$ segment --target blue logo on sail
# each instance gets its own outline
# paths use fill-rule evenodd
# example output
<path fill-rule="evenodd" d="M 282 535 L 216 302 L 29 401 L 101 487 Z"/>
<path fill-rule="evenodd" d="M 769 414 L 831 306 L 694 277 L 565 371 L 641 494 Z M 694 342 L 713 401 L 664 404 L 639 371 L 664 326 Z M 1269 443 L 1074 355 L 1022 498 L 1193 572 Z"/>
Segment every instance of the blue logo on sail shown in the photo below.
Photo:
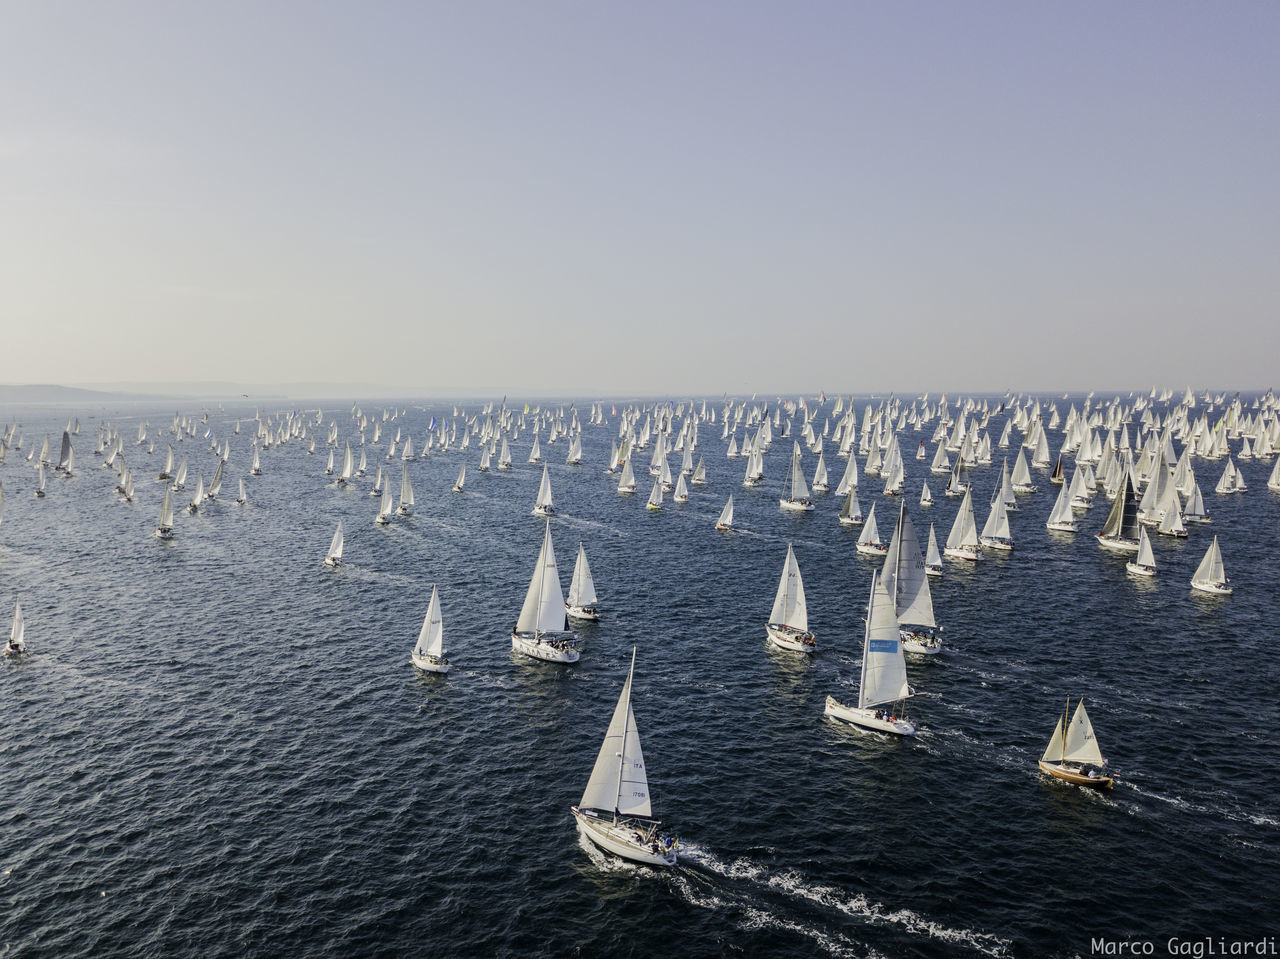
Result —
<path fill-rule="evenodd" d="M 899 645 L 898 640 L 868 640 L 868 651 L 874 653 L 897 653 Z"/>

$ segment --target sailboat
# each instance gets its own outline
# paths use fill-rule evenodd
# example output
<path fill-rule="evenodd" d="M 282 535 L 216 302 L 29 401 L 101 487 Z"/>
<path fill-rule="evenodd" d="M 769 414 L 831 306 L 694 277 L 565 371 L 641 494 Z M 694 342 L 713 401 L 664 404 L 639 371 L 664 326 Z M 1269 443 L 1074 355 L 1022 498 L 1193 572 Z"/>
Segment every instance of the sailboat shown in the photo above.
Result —
<path fill-rule="evenodd" d="M 592 575 L 581 541 L 566 602 L 566 612 L 569 617 L 582 620 L 598 621 L 597 596 Z"/>
<path fill-rule="evenodd" d="M 715 528 L 720 531 L 732 531 L 733 527 L 734 512 L 733 497 L 731 493 L 719 516 Z"/>
<path fill-rule="evenodd" d="M 374 483 L 370 491 L 370 496 L 380 496 L 383 491 L 384 484 L 383 469 L 381 464 L 379 464 L 376 471 Z"/>
<path fill-rule="evenodd" d="M 1139 522 L 1137 517 L 1138 503 L 1133 491 L 1128 468 L 1124 466 L 1121 484 L 1102 530 L 1095 537 L 1100 545 L 1108 549 L 1125 552 L 1136 552 L 1139 547 Z"/>
<path fill-rule="evenodd" d="M 404 516 L 411 515 L 413 506 L 415 505 L 414 494 L 408 473 L 407 464 L 402 463 L 402 476 L 399 503 L 397 510 L 398 514 Z"/>
<path fill-rule="evenodd" d="M 675 488 L 672 497 L 672 502 L 678 504 L 688 502 L 689 494 L 685 482 L 684 473 L 677 476 Z"/>
<path fill-rule="evenodd" d="M 1126 563 L 1126 569 L 1129 573 L 1140 576 L 1151 577 L 1155 575 L 1156 569 L 1153 551 L 1150 539 L 1145 526 L 1140 528 L 1140 541 L 1138 553 L 1135 561 Z"/>
<path fill-rule="evenodd" d="M 784 496 L 779 500 L 781 508 L 799 511 L 810 511 L 815 508 L 801 469 L 801 452 L 799 443 L 793 440 L 793 452 L 788 469 L 788 476 L 784 478 Z"/>
<path fill-rule="evenodd" d="M 187 506 L 188 511 L 193 514 L 197 513 L 204 498 L 204 487 L 202 473 L 198 471 L 198 482 L 191 501 Z"/>
<path fill-rule="evenodd" d="M 394 507 L 393 498 L 389 487 L 382 492 L 379 509 L 375 517 L 375 523 L 378 525 L 390 525 Z"/>
<path fill-rule="evenodd" d="M 46 496 L 46 476 L 45 467 L 42 462 L 38 467 L 38 484 L 34 494 L 36 498 L 42 498 Z"/>
<path fill-rule="evenodd" d="M 932 507 L 934 501 L 930 490 L 927 481 L 922 484 L 922 491 L 920 499 L 920 506 L 924 508 Z"/>
<path fill-rule="evenodd" d="M 857 496 L 857 486 L 852 486 L 848 491 L 838 515 L 838 520 L 841 525 L 850 526 L 863 524 L 863 518 Z M 851 455 L 850 462 L 854 461 Z"/>
<path fill-rule="evenodd" d="M 1054 732 L 1044 753 L 1038 762 L 1039 769 L 1054 777 L 1077 785 L 1109 789 L 1113 787 L 1113 777 L 1105 774 L 1106 761 L 1101 755 L 1092 726 L 1081 699 L 1069 723 L 1066 710 L 1058 717 Z"/>
<path fill-rule="evenodd" d="M 344 542 L 342 523 L 340 520 L 339 522 L 324 562 L 324 565 L 330 567 L 337 567 L 341 565 Z"/>
<path fill-rule="evenodd" d="M 414 666 L 424 671 L 444 673 L 449 672 L 450 664 L 444 654 L 441 610 L 437 587 L 433 585 L 427 612 L 415 646 L 411 654 L 411 660 Z"/>
<path fill-rule="evenodd" d="M 650 510 L 657 510 L 662 508 L 663 496 L 663 492 L 660 478 L 655 478 L 653 487 L 646 503 L 646 508 Z"/>
<path fill-rule="evenodd" d="M 556 511 L 554 507 L 549 476 L 548 467 L 545 463 L 534 508 L 531 512 L 533 516 L 546 517 L 555 515 Z"/>
<path fill-rule="evenodd" d="M 928 576 L 938 577 L 943 575 L 944 568 L 937 544 L 934 526 L 931 522 L 928 539 L 928 543 L 925 560 L 925 571 Z"/>
<path fill-rule="evenodd" d="M 620 494 L 630 493 L 634 493 L 636 489 L 636 481 L 630 456 L 623 463 L 618 485 L 617 489 Z"/>
<path fill-rule="evenodd" d="M 250 471 L 251 475 L 258 476 L 262 474 L 262 469 L 260 463 L 259 449 L 255 446 L 253 449 L 253 456 Z"/>
<path fill-rule="evenodd" d="M 1217 536 L 1215 536 L 1193 576 L 1190 583 L 1193 588 L 1205 592 L 1222 595 L 1227 595 L 1234 592 L 1226 575 Z"/>
<path fill-rule="evenodd" d="M 19 655 L 26 652 L 25 635 L 25 624 L 20 604 L 16 602 L 13 621 L 9 638 L 2 653 L 7 656 Z"/>
<path fill-rule="evenodd" d="M 1066 484 L 1060 484 L 1059 492 L 1046 524 L 1048 529 L 1061 532 L 1076 532 L 1078 527 L 1069 499 L 1069 490 Z"/>
<path fill-rule="evenodd" d="M 941 651 L 940 628 L 936 623 L 926 571 L 912 522 L 903 499 L 900 503 L 900 512 L 881 573 L 886 590 L 893 598 L 895 611 L 900 627 L 900 637 L 905 651 L 930 655 L 936 654 Z"/>
<path fill-rule="evenodd" d="M 976 561 L 980 559 L 980 545 L 972 503 L 971 491 L 966 489 L 961 503 L 944 549 L 944 555 L 953 559 Z"/>
<path fill-rule="evenodd" d="M 636 653 L 634 647 L 632 663 L 586 787 L 578 805 L 571 808 L 579 833 L 601 849 L 628 860 L 654 866 L 675 866 L 679 842 L 672 837 L 658 834 L 659 821 L 653 817 L 643 756 L 631 701 Z"/>
<path fill-rule="evenodd" d="M 244 505 L 247 503 L 247 499 L 244 485 L 243 478 L 239 478 L 239 493 L 235 503 L 238 505 Z"/>
<path fill-rule="evenodd" d="M 1000 488 L 997 487 L 995 496 L 991 505 L 991 509 L 979 538 L 980 544 L 985 547 L 1000 550 L 1009 551 L 1014 548 L 1005 502 L 1001 496 Z"/>
<path fill-rule="evenodd" d="M 174 509 L 172 501 L 172 487 L 166 486 L 158 525 L 154 535 L 160 539 L 172 539 L 174 516 Z"/>
<path fill-rule="evenodd" d="M 883 557 L 888 552 L 888 546 L 880 540 L 875 515 L 875 504 L 873 503 L 868 515 L 864 526 L 856 545 L 857 552 L 866 555 Z"/>
<path fill-rule="evenodd" d="M 824 714 L 829 717 L 872 730 L 906 736 L 915 735 L 915 727 L 903 715 L 906 699 L 914 694 L 908 683 L 898 621 L 894 611 L 894 604 L 882 580 L 873 572 L 864 634 L 863 655 L 857 706 L 845 705 L 832 696 L 827 696 Z"/>
<path fill-rule="evenodd" d="M 456 481 L 452 489 L 453 492 L 458 493 L 463 492 L 466 475 L 466 468 L 465 463 L 462 464 Z"/>
<path fill-rule="evenodd" d="M 513 650 L 534 658 L 554 662 L 572 663 L 580 659 L 576 634 L 566 630 L 566 613 L 548 521 L 545 530 L 544 539 L 516 625 L 511 634 Z"/>
<path fill-rule="evenodd" d="M 1212 521 L 1207 512 L 1201 490 L 1198 483 L 1194 483 L 1186 504 L 1183 509 L 1182 513 L 1184 521 L 1207 524 Z"/>
<path fill-rule="evenodd" d="M 803 583 L 793 548 L 790 543 L 766 630 L 767 638 L 782 649 L 812 654 L 816 651 L 816 639 L 808 628 L 807 607 Z"/>

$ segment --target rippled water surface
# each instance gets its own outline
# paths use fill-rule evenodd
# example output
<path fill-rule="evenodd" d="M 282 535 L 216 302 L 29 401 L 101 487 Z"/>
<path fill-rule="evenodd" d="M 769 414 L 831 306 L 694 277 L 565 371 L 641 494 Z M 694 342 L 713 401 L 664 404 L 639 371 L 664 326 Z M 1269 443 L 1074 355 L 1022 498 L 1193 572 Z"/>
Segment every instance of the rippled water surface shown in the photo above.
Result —
<path fill-rule="evenodd" d="M 790 439 L 774 442 L 762 488 L 742 488 L 743 459 L 727 459 L 718 424 L 700 430 L 710 485 L 692 488 L 690 503 L 647 512 L 644 493 L 621 497 L 604 471 L 617 420 L 584 430 L 584 465 L 564 466 L 567 441 L 543 446 L 559 510 L 551 528 L 566 588 L 579 540 L 590 558 L 605 618 L 582 629 L 583 658 L 571 667 L 514 658 L 509 639 L 541 542 L 543 523 L 530 515 L 542 468 L 526 464 L 530 435 L 514 442 L 515 470 L 480 474 L 476 447 L 411 462 L 417 514 L 377 528 L 370 478 L 339 490 L 299 440 L 262 453 L 263 476 L 248 477 L 253 409 L 211 410 L 207 428 L 233 444 L 222 496 L 196 516 L 180 512 L 172 542 L 156 541 L 162 455 L 131 444 L 140 421 L 169 425 L 173 409 L 80 410 L 76 476 L 50 476 L 44 500 L 26 454 L 48 432 L 56 449 L 66 410 L 16 408 L 27 439 L 0 464 L 0 620 L 22 601 L 31 654 L 0 669 L 0 955 L 193 956 L 722 956 L 1087 956 L 1091 937 L 1275 933 L 1272 903 L 1280 874 L 1275 583 L 1280 579 L 1280 497 L 1265 488 L 1271 462 L 1241 461 L 1249 492 L 1224 498 L 1211 492 L 1222 464 L 1195 462 L 1214 523 L 1178 543 L 1156 536 L 1157 578 L 1139 583 L 1093 541 L 1108 504 L 1082 514 L 1079 534 L 1050 534 L 1043 525 L 1057 491 L 1046 481 L 1010 516 L 1017 550 L 968 568 L 951 562 L 932 590 L 948 649 L 934 661 L 909 661 L 919 737 L 896 742 L 824 720 L 825 696 L 855 697 L 871 562 L 858 556 L 829 493 L 809 515 L 777 507 Z M 680 867 L 664 873 L 623 864 L 580 844 L 567 808 L 581 795 L 635 646 L 639 649 L 634 698 L 657 813 L 685 842 Z M 1084 695 L 1103 750 L 1120 780 L 1103 796 L 1046 780 L 1035 766 L 1067 696 Z M 821 650 L 812 660 L 765 648 L 764 627 L 789 541 L 796 549 Z M 912 455 L 922 434 L 904 433 L 910 507 L 922 542 L 932 521 L 943 542 L 958 504 Z M 452 673 L 424 677 L 408 664 L 433 583 L 439 584 Z M 129 505 L 92 449 L 103 419 L 121 428 L 139 488 Z M 1237 593 L 1221 600 L 1192 594 L 1187 581 L 1215 532 Z M 889 533 L 896 504 L 864 476 L 859 499 Z M 449 417 L 453 404 L 408 407 L 401 421 L 419 444 L 431 416 Z M 174 446 L 208 481 L 217 461 L 201 435 Z M 320 563 L 339 519 L 346 528 L 345 566 L 331 571 Z M 974 471 L 979 524 L 1000 466 Z M 717 535 L 713 522 L 731 492 L 741 532 Z M 359 439 L 348 408 L 325 410 L 345 438 Z M 469 464 L 466 493 L 449 492 L 462 462 Z M 937 499 L 931 510 L 916 503 L 926 477 Z M 245 474 L 249 506 L 232 502 Z M 826 448 L 833 481 L 845 464 Z"/>

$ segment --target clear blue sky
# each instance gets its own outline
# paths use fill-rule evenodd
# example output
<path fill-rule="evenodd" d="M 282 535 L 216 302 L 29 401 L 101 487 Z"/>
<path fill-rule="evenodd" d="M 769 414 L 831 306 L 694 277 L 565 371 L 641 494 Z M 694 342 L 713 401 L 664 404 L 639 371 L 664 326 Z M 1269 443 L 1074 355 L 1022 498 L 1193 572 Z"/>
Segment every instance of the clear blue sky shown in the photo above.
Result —
<path fill-rule="evenodd" d="M 6 2 L 0 17 L 0 302 L 6 383 L 196 380 L 374 382 L 444 393 L 465 388 L 612 394 L 901 390 L 978 390 L 1272 385 L 1280 334 L 1280 3 L 556 2 L 41 2 Z"/>

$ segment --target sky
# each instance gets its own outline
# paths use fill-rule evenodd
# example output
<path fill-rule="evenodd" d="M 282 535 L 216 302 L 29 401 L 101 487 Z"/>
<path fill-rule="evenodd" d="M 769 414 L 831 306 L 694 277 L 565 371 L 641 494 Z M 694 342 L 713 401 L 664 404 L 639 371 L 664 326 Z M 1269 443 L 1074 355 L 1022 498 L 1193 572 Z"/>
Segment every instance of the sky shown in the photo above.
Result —
<path fill-rule="evenodd" d="M 1170 388 L 1258 389 L 1274 385 L 1280 331 L 1280 5 L 1272 2 L 705 2 L 582 0 L 407 2 L 79 2 L 2 0 L 0 33 L 0 382 L 90 384 L 201 381 L 380 384 L 423 394 L 679 395 Z"/>

